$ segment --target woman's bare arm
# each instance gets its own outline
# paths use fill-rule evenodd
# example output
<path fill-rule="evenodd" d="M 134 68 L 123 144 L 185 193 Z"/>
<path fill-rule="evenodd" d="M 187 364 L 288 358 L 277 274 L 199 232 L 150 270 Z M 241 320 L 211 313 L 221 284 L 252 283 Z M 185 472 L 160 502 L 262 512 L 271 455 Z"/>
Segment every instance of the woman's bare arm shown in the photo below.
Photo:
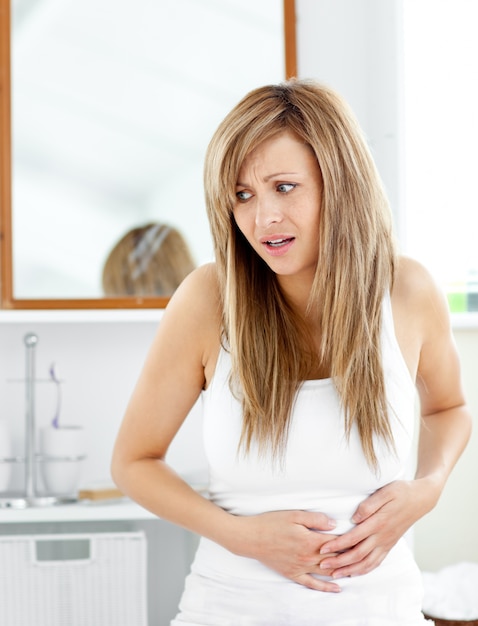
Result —
<path fill-rule="evenodd" d="M 335 577 L 364 574 L 378 566 L 398 540 L 413 524 L 436 505 L 449 475 L 469 440 L 471 429 L 471 416 L 466 406 L 461 382 L 459 361 L 451 329 L 447 305 L 445 299 L 428 274 L 421 266 L 409 260 L 403 260 L 395 296 L 398 315 L 397 331 L 405 355 L 412 367 L 416 364 L 416 380 L 420 402 L 421 420 L 416 475 L 412 481 L 397 481 L 385 486 L 361 503 L 354 515 L 355 528 L 322 548 L 322 553 L 346 551 L 338 556 L 322 561 L 323 567 L 333 568 Z"/>
<path fill-rule="evenodd" d="M 322 591 L 339 591 L 337 584 L 315 578 L 310 573 L 324 573 L 319 569 L 321 545 L 331 537 L 316 531 L 333 529 L 334 525 L 326 516 L 319 513 L 295 511 L 272 512 L 250 517 L 237 517 L 225 511 L 195 491 L 167 463 L 167 450 L 202 390 L 212 378 L 219 349 L 221 321 L 213 266 L 198 269 L 180 286 L 167 307 L 127 409 L 115 443 L 112 462 L 112 475 L 119 488 L 142 506 L 160 517 L 210 539 L 239 555 L 257 559 L 276 571 L 300 584 Z"/>

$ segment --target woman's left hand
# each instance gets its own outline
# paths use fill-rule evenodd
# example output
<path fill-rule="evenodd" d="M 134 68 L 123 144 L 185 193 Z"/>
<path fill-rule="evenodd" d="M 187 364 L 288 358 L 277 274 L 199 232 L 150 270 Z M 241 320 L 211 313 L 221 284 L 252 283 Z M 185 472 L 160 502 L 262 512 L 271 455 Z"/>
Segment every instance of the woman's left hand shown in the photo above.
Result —
<path fill-rule="evenodd" d="M 333 570 L 332 578 L 363 575 L 379 566 L 393 546 L 418 519 L 434 507 L 435 497 L 426 480 L 413 480 L 409 481 L 395 481 L 379 489 L 360 504 L 352 518 L 356 526 L 349 531 L 322 546 L 321 553 L 341 553 L 321 561 L 320 567 Z"/>

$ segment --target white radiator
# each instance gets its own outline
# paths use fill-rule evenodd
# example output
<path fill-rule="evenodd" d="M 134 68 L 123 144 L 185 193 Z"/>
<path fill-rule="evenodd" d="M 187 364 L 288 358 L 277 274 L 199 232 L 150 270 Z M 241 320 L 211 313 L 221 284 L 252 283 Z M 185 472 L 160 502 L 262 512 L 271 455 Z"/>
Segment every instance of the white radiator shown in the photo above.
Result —
<path fill-rule="evenodd" d="M 73 534 L 0 536 L 0 626 L 147 626 L 147 556 L 145 535 L 141 532 L 124 532 L 120 533 L 89 533 Z"/>

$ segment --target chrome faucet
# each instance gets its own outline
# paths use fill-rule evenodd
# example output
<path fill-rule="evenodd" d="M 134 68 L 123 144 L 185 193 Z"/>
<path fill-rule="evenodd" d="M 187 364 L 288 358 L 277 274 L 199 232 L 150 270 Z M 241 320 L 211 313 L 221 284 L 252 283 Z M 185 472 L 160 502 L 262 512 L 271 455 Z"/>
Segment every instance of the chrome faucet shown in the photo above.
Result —
<path fill-rule="evenodd" d="M 24 338 L 26 349 L 25 396 L 26 405 L 25 424 L 25 497 L 28 503 L 35 500 L 37 488 L 36 474 L 35 425 L 35 351 L 38 341 L 38 336 L 33 333 L 27 333 Z"/>
<path fill-rule="evenodd" d="M 75 502 L 77 498 L 38 495 L 37 473 L 39 456 L 36 451 L 35 394 L 36 377 L 35 364 L 35 353 L 38 342 L 38 337 L 34 332 L 29 332 L 24 337 L 24 343 L 26 348 L 25 393 L 26 410 L 25 415 L 25 426 L 24 457 L 15 457 L 11 459 L 5 459 L 14 462 L 24 462 L 25 468 L 25 486 L 24 493 L 18 494 L 13 494 L 0 498 L 0 508 L 13 508 L 20 509 L 30 507 L 38 507 Z"/>

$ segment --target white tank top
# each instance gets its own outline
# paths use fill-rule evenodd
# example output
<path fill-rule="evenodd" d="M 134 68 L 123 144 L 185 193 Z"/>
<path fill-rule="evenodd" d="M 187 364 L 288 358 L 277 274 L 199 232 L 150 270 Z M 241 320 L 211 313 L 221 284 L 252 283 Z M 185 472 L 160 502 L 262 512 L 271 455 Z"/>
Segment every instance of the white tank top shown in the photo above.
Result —
<path fill-rule="evenodd" d="M 210 498 L 225 510 L 238 515 L 249 515 L 272 510 L 296 509 L 325 512 L 340 524 L 334 532 L 344 532 L 351 527 L 350 519 L 359 503 L 377 489 L 387 483 L 403 477 L 408 465 L 413 441 L 415 388 L 395 336 L 390 300 L 388 295 L 383 303 L 382 334 L 382 356 L 389 415 L 395 446 L 395 454 L 380 440 L 376 440 L 375 447 L 379 462 L 379 472 L 375 475 L 364 457 L 357 429 L 353 428 L 349 439 L 345 436 L 343 414 L 337 392 L 332 379 L 306 380 L 300 387 L 293 410 L 285 460 L 282 466 L 272 463 L 270 457 L 260 457 L 254 444 L 249 455 L 237 451 L 242 428 L 241 405 L 229 389 L 230 355 L 221 348 L 213 380 L 204 394 L 204 428 L 205 448 L 210 468 Z"/>
<path fill-rule="evenodd" d="M 269 456 L 260 456 L 254 443 L 247 455 L 238 450 L 242 424 L 241 403 L 232 394 L 229 385 L 231 365 L 229 352 L 221 348 L 213 379 L 203 394 L 204 444 L 210 472 L 209 492 L 211 500 L 230 513 L 244 516 L 279 510 L 306 510 L 326 513 L 338 523 L 333 534 L 342 534 L 353 526 L 351 518 L 360 502 L 379 488 L 392 481 L 404 478 L 410 467 L 415 416 L 415 387 L 395 336 L 390 297 L 386 295 L 383 306 L 381 345 L 387 399 L 395 452 L 391 451 L 381 439 L 374 441 L 380 470 L 375 474 L 365 459 L 357 429 L 353 427 L 349 439 L 345 435 L 343 411 L 332 379 L 306 380 L 300 387 L 294 404 L 284 461 L 281 465 L 272 462 Z M 278 576 L 257 562 L 234 555 L 203 538 L 196 564 L 204 573 L 212 569 L 260 579 Z"/>

